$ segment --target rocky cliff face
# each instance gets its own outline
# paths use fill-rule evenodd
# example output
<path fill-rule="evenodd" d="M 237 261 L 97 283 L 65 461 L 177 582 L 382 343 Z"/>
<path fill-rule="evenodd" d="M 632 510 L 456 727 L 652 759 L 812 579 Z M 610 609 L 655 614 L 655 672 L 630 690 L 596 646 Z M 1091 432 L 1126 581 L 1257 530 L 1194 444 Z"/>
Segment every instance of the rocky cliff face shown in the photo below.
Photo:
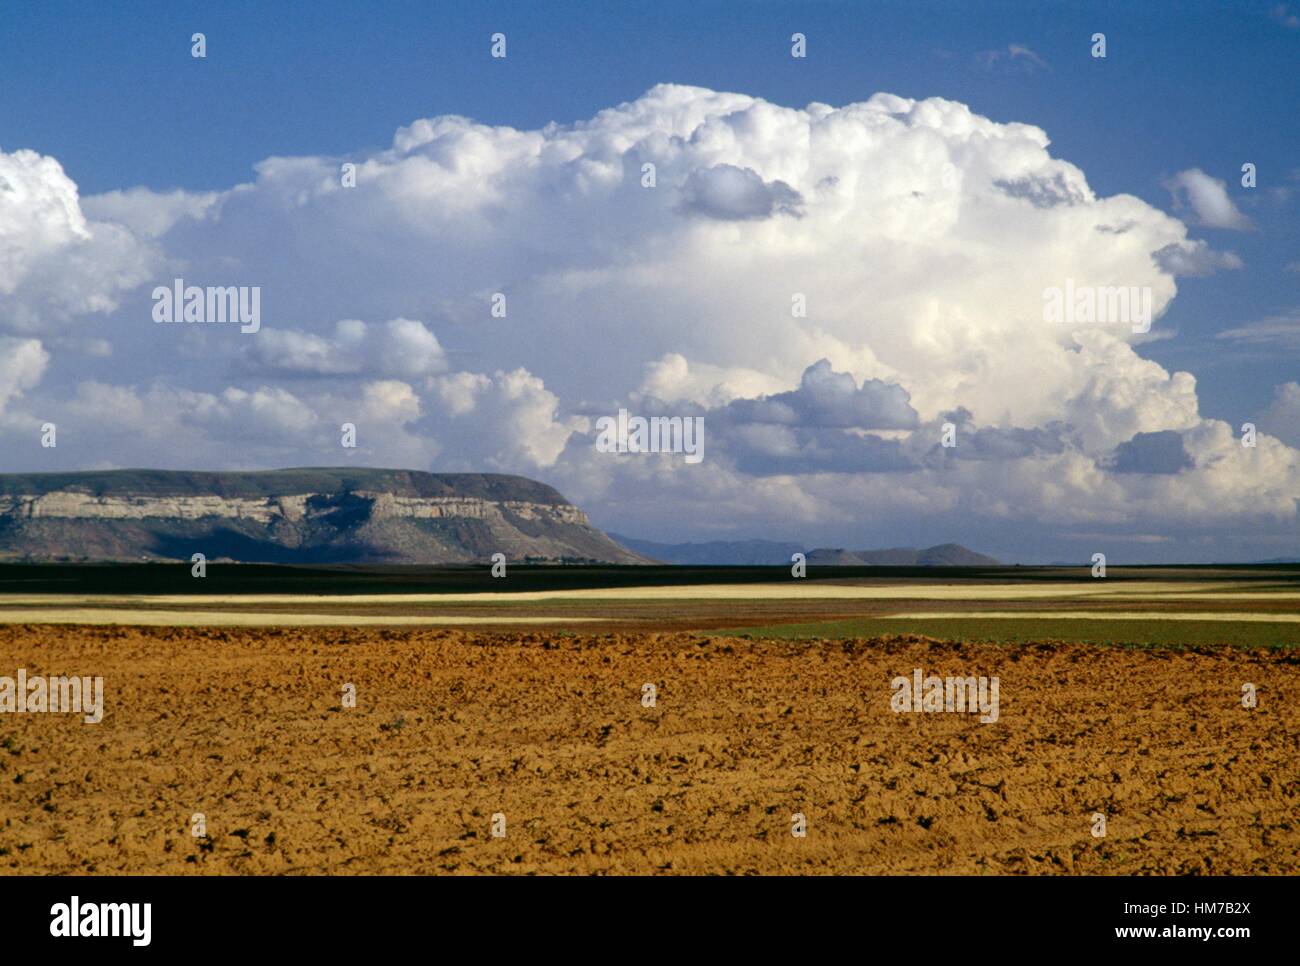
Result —
<path fill-rule="evenodd" d="M 0 497 L 0 514 L 19 519 L 62 519 L 115 520 L 232 518 L 268 524 L 285 521 L 297 522 L 337 512 L 339 500 L 331 494 L 308 493 L 259 498 L 229 498 L 202 496 L 142 497 L 100 496 L 68 490 L 35 496 Z M 421 519 L 449 518 L 494 519 L 504 509 L 524 519 L 587 525 L 586 515 L 571 505 L 538 504 L 525 501 L 492 501 L 476 498 L 427 498 L 395 497 L 389 494 L 360 491 L 347 494 L 354 503 L 367 505 L 372 519 L 402 518 Z"/>
<path fill-rule="evenodd" d="M 525 478 L 501 475 L 435 474 L 388 470 L 306 469 L 248 473 L 175 473 L 132 470 L 66 474 L 0 475 L 0 557 L 9 559 L 134 560 L 150 558 L 187 560 L 198 551 L 210 560 L 229 559 L 252 562 L 348 562 L 419 564 L 486 562 L 498 551 L 515 561 L 642 563 L 644 559 L 620 546 L 589 524 L 584 514 L 550 487 Z"/>

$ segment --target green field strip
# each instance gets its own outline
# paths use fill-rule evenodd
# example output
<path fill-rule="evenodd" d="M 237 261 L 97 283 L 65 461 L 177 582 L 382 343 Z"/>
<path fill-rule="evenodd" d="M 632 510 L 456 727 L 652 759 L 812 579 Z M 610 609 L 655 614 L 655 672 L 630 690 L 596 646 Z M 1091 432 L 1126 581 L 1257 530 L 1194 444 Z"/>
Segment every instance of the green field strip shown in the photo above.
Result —
<path fill-rule="evenodd" d="M 917 635 L 949 641 L 1009 643 L 1070 642 L 1130 646 L 1186 647 L 1191 646 L 1300 647 L 1300 628 L 1292 624 L 1213 621 L 1171 621 L 1012 619 L 984 619 L 978 617 L 917 620 L 877 619 L 873 618 L 760 625 L 708 632 L 713 635 L 794 640 L 825 639 L 866 639 L 893 636 Z"/>

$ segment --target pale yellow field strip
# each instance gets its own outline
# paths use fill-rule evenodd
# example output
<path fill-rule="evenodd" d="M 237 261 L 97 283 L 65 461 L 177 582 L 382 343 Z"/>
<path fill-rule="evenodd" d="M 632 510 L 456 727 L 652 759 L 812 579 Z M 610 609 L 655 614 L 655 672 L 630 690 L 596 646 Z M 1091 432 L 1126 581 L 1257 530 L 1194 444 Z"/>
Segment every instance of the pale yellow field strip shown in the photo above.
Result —
<path fill-rule="evenodd" d="M 153 626 L 280 627 L 285 626 L 452 625 L 575 623 L 592 621 L 598 618 L 572 617 L 413 616 L 234 612 L 150 611 L 118 609 L 73 609 L 69 610 L 0 610 L 0 624 L 60 624 Z"/>
<path fill-rule="evenodd" d="M 1241 595 L 1228 593 L 1235 585 L 1218 583 L 1194 584 L 1159 582 L 1128 586 L 1108 584 L 1101 580 L 1066 584 L 934 584 L 868 585 L 803 582 L 792 579 L 787 582 L 738 585 L 651 586 L 513 592 L 325 595 L 38 595 L 0 594 L 0 606 L 71 606 L 166 605 L 170 606 L 249 605 L 396 605 L 463 603 L 504 604 L 549 601 L 819 600 L 989 600 L 1132 597 L 1191 599 L 1190 594 L 1202 593 L 1216 595 L 1202 599 L 1237 599 Z M 1257 598 L 1300 599 L 1300 592 L 1282 591 L 1275 594 L 1260 594 Z"/>
<path fill-rule="evenodd" d="M 1231 623 L 1241 622 L 1300 623 L 1300 614 L 1268 613 L 1133 611 L 1122 612 L 1110 611 L 968 611 L 964 612 L 932 612 L 880 615 L 880 620 L 909 619 L 951 619 L 974 620 L 992 619 L 1067 620 L 1138 620 L 1155 622 L 1174 621 L 1207 621 Z"/>
<path fill-rule="evenodd" d="M 1300 591 L 1245 591 L 1233 593 L 1198 593 L 1150 595 L 1150 599 L 1172 602 L 1191 600 L 1206 601 L 1243 601 L 1295 600 L 1300 599 Z M 1127 595 L 1112 594 L 1103 596 L 1110 598 L 1117 598 L 1123 596 L 1131 598 Z M 1145 600 L 1148 595 L 1140 595 Z"/>

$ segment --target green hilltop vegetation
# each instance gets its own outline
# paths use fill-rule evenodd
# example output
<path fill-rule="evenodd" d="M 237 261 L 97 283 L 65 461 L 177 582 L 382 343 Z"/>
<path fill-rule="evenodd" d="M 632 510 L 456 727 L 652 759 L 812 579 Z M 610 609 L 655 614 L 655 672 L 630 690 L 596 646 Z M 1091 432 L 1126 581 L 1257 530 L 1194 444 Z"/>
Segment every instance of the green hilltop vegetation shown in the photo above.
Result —
<path fill-rule="evenodd" d="M 442 474 L 396 469 L 329 467 L 250 471 L 184 471 L 137 469 L 25 474 L 0 474 L 0 496 L 38 496 L 60 491 L 76 491 L 98 496 L 147 496 L 160 497 L 202 495 L 229 498 L 259 498 L 307 493 L 338 494 L 360 491 L 380 492 L 409 497 L 466 497 L 561 505 L 569 502 L 551 486 L 523 477 L 503 474 Z"/>

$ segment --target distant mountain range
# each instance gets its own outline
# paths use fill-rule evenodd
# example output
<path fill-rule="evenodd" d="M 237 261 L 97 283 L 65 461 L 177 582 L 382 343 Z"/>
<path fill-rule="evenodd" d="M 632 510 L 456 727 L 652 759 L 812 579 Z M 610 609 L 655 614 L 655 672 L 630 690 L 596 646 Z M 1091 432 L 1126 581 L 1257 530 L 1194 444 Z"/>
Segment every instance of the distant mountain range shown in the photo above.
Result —
<path fill-rule="evenodd" d="M 189 472 L 138 470 L 44 474 L 0 474 L 0 560 L 188 560 L 197 552 L 211 560 L 292 563 L 378 563 L 403 564 L 488 563 L 498 551 L 511 561 L 636 564 L 649 562 L 612 541 L 552 487 L 523 477 L 491 474 L 437 474 L 391 469 L 308 468 L 255 472 Z"/>
<path fill-rule="evenodd" d="M 1001 562 L 956 544 L 945 544 L 922 549 L 904 548 L 853 551 L 834 548 L 820 548 L 807 551 L 798 543 L 761 540 L 721 541 L 670 544 L 637 539 L 611 533 L 611 537 L 621 545 L 645 557 L 666 563 L 688 565 L 789 565 L 793 553 L 805 552 L 809 566 L 994 566 Z"/>

